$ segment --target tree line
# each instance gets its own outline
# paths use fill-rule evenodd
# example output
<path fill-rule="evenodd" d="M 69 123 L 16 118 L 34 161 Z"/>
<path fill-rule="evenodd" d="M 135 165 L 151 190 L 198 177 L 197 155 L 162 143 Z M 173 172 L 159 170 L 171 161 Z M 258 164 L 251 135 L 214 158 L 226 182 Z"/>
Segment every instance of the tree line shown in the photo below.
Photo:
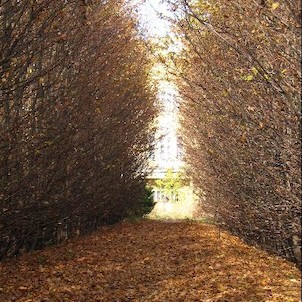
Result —
<path fill-rule="evenodd" d="M 301 211 L 300 193 L 301 187 L 300 131 L 301 23 L 301 1 L 275 1 L 265 0 L 245 1 L 241 0 L 219 1 L 168 1 L 175 12 L 175 29 L 184 47 L 181 54 L 177 59 L 172 52 L 169 63 L 183 100 L 180 107 L 181 115 L 182 134 L 188 173 L 191 177 L 200 197 L 202 210 L 215 216 L 220 224 L 251 243 L 256 243 L 267 249 L 292 260 L 300 261 L 301 231 L 300 219 Z"/>
<path fill-rule="evenodd" d="M 130 7 L 125 0 L 108 0 L 104 1 L 84 0 L 63 1 L 21 0 L 5 0 L 0 3 L 0 178 L 0 257 L 11 256 L 24 251 L 40 248 L 95 229 L 101 224 L 114 222 L 140 211 L 140 201 L 144 194 L 144 176 L 153 130 L 153 120 L 157 112 L 154 89 L 149 74 L 151 64 L 145 42 L 137 33 L 137 20 Z"/>

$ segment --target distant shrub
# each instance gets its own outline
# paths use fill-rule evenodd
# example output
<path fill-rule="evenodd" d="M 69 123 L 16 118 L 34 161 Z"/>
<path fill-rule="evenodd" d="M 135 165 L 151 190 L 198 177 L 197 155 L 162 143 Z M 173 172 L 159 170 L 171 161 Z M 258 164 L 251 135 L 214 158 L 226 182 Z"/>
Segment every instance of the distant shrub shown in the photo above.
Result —
<path fill-rule="evenodd" d="M 143 216 L 150 213 L 153 209 L 155 205 L 153 197 L 153 193 L 151 188 L 147 187 L 145 187 L 143 193 L 143 195 L 141 199 L 139 211 L 139 216 Z"/>

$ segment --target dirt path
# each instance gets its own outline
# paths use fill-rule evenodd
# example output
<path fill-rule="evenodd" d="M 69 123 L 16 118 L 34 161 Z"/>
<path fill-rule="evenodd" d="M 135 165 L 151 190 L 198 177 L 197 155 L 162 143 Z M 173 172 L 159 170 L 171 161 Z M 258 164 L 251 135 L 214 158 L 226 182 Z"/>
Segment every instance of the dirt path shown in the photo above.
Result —
<path fill-rule="evenodd" d="M 96 234 L 69 243 L 63 246 L 50 248 L 20 257 L 0 264 L 0 301 L 52 302 L 61 301 L 121 301 L 155 301 L 166 302 L 188 301 L 221 302 L 232 301 L 236 302 L 261 301 L 299 302 L 299 271 L 291 264 L 277 257 L 270 256 L 266 253 L 255 248 L 246 246 L 238 239 L 225 233 L 218 240 L 216 228 L 209 225 L 186 222 L 169 223 L 152 221 L 144 221 L 136 223 L 124 223 L 101 229 Z"/>

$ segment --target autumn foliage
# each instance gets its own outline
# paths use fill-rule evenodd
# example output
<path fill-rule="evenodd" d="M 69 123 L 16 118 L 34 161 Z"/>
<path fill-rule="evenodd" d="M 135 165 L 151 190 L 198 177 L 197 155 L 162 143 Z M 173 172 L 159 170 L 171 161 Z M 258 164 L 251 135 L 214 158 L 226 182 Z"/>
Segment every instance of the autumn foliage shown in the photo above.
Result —
<path fill-rule="evenodd" d="M 269 250 L 299 262 L 301 228 L 299 218 L 301 214 L 300 192 L 301 188 L 300 175 L 300 135 L 299 131 L 300 109 L 300 88 L 301 30 L 300 19 L 301 5 L 300 1 L 187 1 L 169 1 L 173 9 L 177 12 L 175 26 L 184 46 L 181 59 L 172 58 L 178 71 L 174 70 L 183 100 L 181 107 L 183 137 L 189 174 L 192 178 L 202 202 L 203 211 L 210 213 L 223 225 L 249 242 L 257 243 Z"/>
<path fill-rule="evenodd" d="M 151 124 L 156 113 L 153 89 L 149 81 L 149 59 L 144 43 L 137 34 L 136 23 L 128 5 L 121 0 L 97 1 L 30 1 L 4 0 L 0 5 L 0 151 L 0 257 L 11 256 L 21 251 L 33 249 L 62 241 L 70 237 L 91 231 L 101 224 L 114 222 L 137 211 L 141 196 L 145 195 L 143 177 L 150 140 Z"/>
<path fill-rule="evenodd" d="M 248 246 L 239 239 L 224 232 L 219 233 L 218 228 L 210 225 L 186 222 L 175 222 L 141 221 L 137 223 L 123 223 L 108 227 L 103 227 L 93 235 L 77 239 L 58 247 L 52 247 L 0 263 L 0 301 L 43 301 L 48 302 L 57 301 L 72 302 L 76 301 L 101 302 L 113 301 L 160 302 L 164 301 L 183 302 L 199 301 L 204 302 L 298 302 L 300 297 L 300 271 L 291 263 L 279 257 L 271 255 L 254 247 Z"/>

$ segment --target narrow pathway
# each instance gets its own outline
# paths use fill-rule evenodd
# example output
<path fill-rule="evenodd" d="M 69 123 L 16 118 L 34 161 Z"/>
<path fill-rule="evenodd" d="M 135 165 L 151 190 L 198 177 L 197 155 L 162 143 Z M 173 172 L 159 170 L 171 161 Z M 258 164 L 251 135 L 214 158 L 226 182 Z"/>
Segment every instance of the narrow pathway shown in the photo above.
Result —
<path fill-rule="evenodd" d="M 139 302 L 152 301 L 168 302 L 187 301 L 219 302 L 278 301 L 299 301 L 299 271 L 291 264 L 277 257 L 271 256 L 261 250 L 245 245 L 238 238 L 222 233 L 219 239 L 217 229 L 210 225 L 186 222 L 172 222 L 143 221 L 136 223 L 122 223 L 114 226 L 102 228 L 96 233 L 83 239 L 75 240 L 59 247 L 53 247 L 14 259 L 8 260 L 0 264 L 0 301 L 48 302 L 65 301 L 99 301 L 110 302 L 135 301 Z"/>

